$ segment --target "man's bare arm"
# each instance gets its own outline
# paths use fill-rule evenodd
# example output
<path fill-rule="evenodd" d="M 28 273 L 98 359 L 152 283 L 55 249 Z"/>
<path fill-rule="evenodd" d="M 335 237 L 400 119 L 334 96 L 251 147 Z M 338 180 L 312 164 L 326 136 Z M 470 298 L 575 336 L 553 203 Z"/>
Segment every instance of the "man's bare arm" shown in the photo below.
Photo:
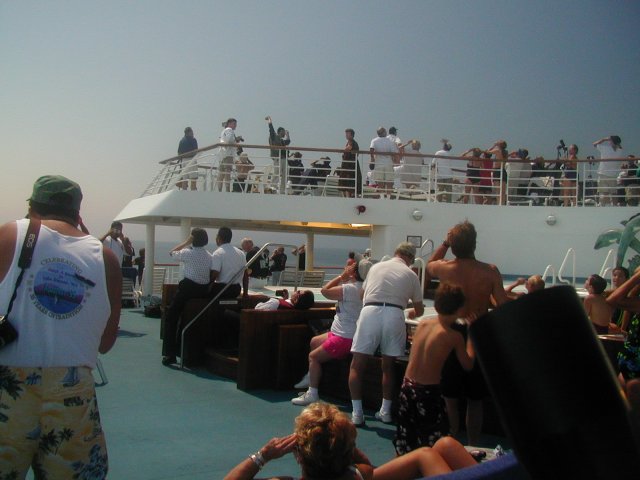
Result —
<path fill-rule="evenodd" d="M 640 269 L 638 269 L 631 278 L 628 279 L 625 283 L 615 290 L 606 298 L 606 302 L 612 306 L 635 311 L 640 311 L 640 298 L 636 297 L 640 288 Z"/>
<path fill-rule="evenodd" d="M 512 299 L 505 292 L 503 281 L 501 274 L 496 266 L 492 264 L 491 268 L 494 270 L 492 296 L 495 301 L 497 306 L 501 305 Z"/>
<path fill-rule="evenodd" d="M 448 240 L 444 240 L 434 251 L 432 255 L 428 261 L 426 267 L 426 271 L 425 282 L 429 282 L 434 277 L 438 277 L 442 263 L 441 261 L 443 260 L 450 246 Z"/>

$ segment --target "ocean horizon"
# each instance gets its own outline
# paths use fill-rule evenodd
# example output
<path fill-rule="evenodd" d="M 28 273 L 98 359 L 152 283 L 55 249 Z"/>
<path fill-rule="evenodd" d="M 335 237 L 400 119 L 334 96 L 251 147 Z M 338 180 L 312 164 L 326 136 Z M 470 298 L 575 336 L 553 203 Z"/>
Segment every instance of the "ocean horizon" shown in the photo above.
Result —
<path fill-rule="evenodd" d="M 331 267 L 340 268 L 344 266 L 351 250 L 347 248 L 335 247 L 315 247 L 314 251 L 315 255 L 314 260 L 315 267 Z M 169 254 L 170 250 L 176 245 L 176 242 L 168 241 L 157 241 L 155 244 L 155 264 L 171 263 L 178 263 Z M 285 252 L 287 255 L 287 266 L 295 266 L 294 261 L 297 257 L 292 254 L 290 248 L 285 247 Z M 133 241 L 136 254 L 138 256 L 139 249 L 143 247 L 145 241 Z M 353 249 L 357 253 L 363 253 L 364 249 Z M 207 248 L 211 252 L 214 250 L 211 243 Z M 233 244 L 239 248 L 241 246 Z M 273 251 L 273 247 L 269 250 Z"/>

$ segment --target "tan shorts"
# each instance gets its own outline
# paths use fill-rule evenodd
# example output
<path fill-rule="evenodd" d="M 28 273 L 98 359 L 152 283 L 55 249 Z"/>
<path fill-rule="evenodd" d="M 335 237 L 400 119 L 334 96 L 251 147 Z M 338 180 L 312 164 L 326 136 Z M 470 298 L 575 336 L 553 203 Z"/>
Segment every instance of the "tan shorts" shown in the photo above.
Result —
<path fill-rule="evenodd" d="M 384 165 L 376 164 L 373 173 L 373 177 L 376 182 L 381 183 L 392 183 L 395 178 L 395 172 L 392 165 Z"/>
<path fill-rule="evenodd" d="M 183 159 L 184 164 L 183 165 L 182 177 L 180 178 L 183 180 L 198 180 L 198 162 L 194 157 L 187 159 Z"/>
<path fill-rule="evenodd" d="M 0 406 L 0 472 L 3 478 L 24 478 L 30 467 L 36 465 L 47 474 L 47 478 L 58 479 L 85 478 L 100 479 L 107 478 L 108 460 L 105 440 L 100 421 L 92 373 L 88 367 L 50 368 L 0 366 L 0 381 L 3 385 Z"/>
<path fill-rule="evenodd" d="M 222 172 L 229 172 L 232 170 L 234 162 L 234 158 L 232 157 L 224 157 L 220 163 L 219 166 L 219 171 Z"/>

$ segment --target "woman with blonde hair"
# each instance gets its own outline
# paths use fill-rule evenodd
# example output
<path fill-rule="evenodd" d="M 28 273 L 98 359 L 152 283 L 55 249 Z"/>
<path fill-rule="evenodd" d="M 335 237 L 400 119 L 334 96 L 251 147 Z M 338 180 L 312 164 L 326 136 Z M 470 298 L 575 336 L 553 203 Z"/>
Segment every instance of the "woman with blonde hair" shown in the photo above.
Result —
<path fill-rule="evenodd" d="M 273 438 L 257 452 L 251 455 L 228 473 L 224 480 L 253 480 L 266 463 L 293 452 L 302 470 L 302 480 L 324 479 L 345 480 L 406 480 L 444 473 L 477 464 L 461 444 L 451 437 L 445 437 L 436 442 L 433 448 L 424 447 L 392 460 L 375 469 L 365 454 L 356 447 L 357 430 L 347 415 L 333 405 L 319 402 L 310 405 L 296 418 L 294 432 L 284 437 Z M 286 476 L 269 477 L 283 480 L 293 478 Z"/>

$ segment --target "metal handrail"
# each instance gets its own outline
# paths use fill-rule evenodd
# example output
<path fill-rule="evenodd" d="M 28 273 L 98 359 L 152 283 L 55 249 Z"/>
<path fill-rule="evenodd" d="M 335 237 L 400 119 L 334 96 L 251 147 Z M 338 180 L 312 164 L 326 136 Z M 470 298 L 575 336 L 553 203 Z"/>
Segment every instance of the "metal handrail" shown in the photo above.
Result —
<path fill-rule="evenodd" d="M 575 285 L 576 275 L 576 257 L 574 248 L 569 248 L 558 271 L 558 276 L 557 274 L 558 281 L 570 285 Z M 573 278 L 572 282 L 568 281 L 563 278 L 563 274 L 567 261 L 570 256 L 572 257 L 572 274 Z"/>
<path fill-rule="evenodd" d="M 181 344 L 180 369 L 184 369 L 185 343 L 185 339 L 186 333 L 197 320 L 216 302 L 232 283 L 228 282 L 207 304 L 183 329 L 181 333 Z M 236 279 L 241 274 L 246 270 L 248 266 L 254 262 L 267 247 L 274 245 L 285 246 L 289 247 L 290 246 L 296 247 L 295 245 L 291 245 L 275 242 L 271 242 L 263 245 L 250 260 L 248 260 L 241 270 L 240 270 L 233 275 L 232 280 Z M 296 284 L 293 291 L 297 291 L 298 274 L 298 267 L 296 263 Z"/>
<path fill-rule="evenodd" d="M 424 291 L 425 282 L 426 278 L 426 263 L 423 258 L 419 257 L 415 257 L 413 265 L 412 263 L 412 267 L 417 268 L 421 270 L 420 281 L 421 287 L 421 291 Z M 416 263 L 419 264 L 418 267 L 415 267 Z"/>
<path fill-rule="evenodd" d="M 420 252 L 419 256 L 420 258 L 424 258 L 425 256 L 430 255 L 432 254 L 435 248 L 435 245 L 433 240 L 429 238 L 427 238 L 422 244 L 420 247 Z M 429 242 L 431 245 L 431 251 L 426 254 L 423 254 L 423 250 L 424 248 Z"/>
<path fill-rule="evenodd" d="M 591 205 L 596 202 L 594 187 L 589 181 L 591 174 L 587 167 L 593 163 L 589 160 L 576 159 L 578 175 L 582 177 L 575 187 L 558 184 L 562 171 L 549 166 L 557 162 L 545 161 L 543 178 L 553 179 L 553 184 L 536 185 L 533 178 L 542 173 L 532 160 L 508 159 L 492 159 L 492 164 L 502 164 L 497 167 L 477 170 L 495 172 L 496 183 L 491 192 L 469 191 L 463 194 L 464 201 L 478 202 L 485 201 L 492 203 L 512 205 L 534 205 L 554 203 L 569 203 L 571 207 Z M 249 154 L 253 160 L 263 159 L 265 163 L 255 163 L 256 171 L 271 166 L 273 158 L 269 152 L 275 148 L 271 145 L 230 144 L 218 143 L 160 161 L 161 169 L 140 196 L 159 194 L 173 189 L 175 184 L 183 180 L 188 163 L 182 160 L 196 157 L 196 170 L 187 174 L 197 173 L 197 179 L 204 179 L 204 190 L 213 191 L 218 167 L 218 152 L 220 147 L 233 147 L 241 146 L 247 153 L 251 148 L 257 155 Z M 408 190 L 403 180 L 405 173 L 402 169 L 398 172 L 398 180 L 404 185 L 391 198 L 437 202 L 438 192 L 445 192 L 456 184 L 456 189 L 464 185 L 470 173 L 466 168 L 460 169 L 452 168 L 452 179 L 439 179 L 438 171 L 431 168 L 434 163 L 456 160 L 470 161 L 471 157 L 404 152 L 403 157 L 414 157 L 422 160 L 424 170 L 419 183 Z M 288 166 L 282 170 L 275 170 L 267 176 L 263 174 L 260 184 L 251 181 L 251 172 L 242 182 L 243 186 L 257 186 L 260 193 L 276 193 L 317 194 L 317 189 L 306 182 L 310 177 L 289 174 L 292 167 Z M 503 168 L 514 167 L 514 178 L 520 178 L 518 163 L 527 165 L 525 170 L 533 175 L 517 187 L 527 191 L 525 197 L 519 197 L 516 190 L 514 196 L 503 176 Z M 307 152 L 311 153 L 312 160 L 318 160 L 321 154 L 342 154 L 344 149 L 289 146 L 278 146 L 276 150 Z M 368 185 L 357 185 L 339 186 L 342 192 L 351 191 L 356 198 L 361 187 L 363 197 L 375 197 L 381 194 L 379 190 Z M 361 150 L 357 154 L 351 176 L 356 180 L 358 168 L 362 173 L 362 180 L 364 184 L 369 152 Z M 331 167 L 332 172 L 344 172 L 343 167 L 339 164 Z M 231 177 L 224 179 L 225 186 L 236 180 L 231 171 Z M 582 187 L 582 202 L 578 202 L 578 186 Z M 395 155 L 394 153 L 376 152 L 376 156 Z M 405 195 L 406 191 L 413 190 L 417 195 Z M 291 180 L 291 189 L 287 193 L 286 184 Z M 322 184 L 322 177 L 313 178 Z M 619 159 L 607 159 L 601 161 L 616 161 Z M 437 192 L 433 195 L 428 193 L 433 189 Z M 216 184 L 219 190 L 223 184 Z M 612 191 L 610 195 L 615 197 L 616 193 Z"/>
<path fill-rule="evenodd" d="M 606 274 L 608 269 L 614 270 L 612 269 L 615 268 L 615 259 L 614 257 L 613 261 L 610 266 L 608 265 L 607 265 L 614 254 L 614 249 L 609 249 L 606 256 L 599 273 L 600 276 L 604 278 Z"/>
<path fill-rule="evenodd" d="M 551 285 L 555 285 L 556 281 L 556 276 L 555 267 L 551 264 L 549 264 L 545 269 L 542 275 L 542 279 L 546 284 L 546 279 L 549 274 L 549 271 L 553 272 L 552 273 L 551 279 L 552 281 Z"/>
<path fill-rule="evenodd" d="M 604 271 L 601 271 L 600 277 L 601 275 L 601 277 L 606 279 L 606 278 L 608 275 L 613 273 L 613 267 L 606 267 Z M 611 277 L 611 283 L 613 286 L 613 280 Z"/>

